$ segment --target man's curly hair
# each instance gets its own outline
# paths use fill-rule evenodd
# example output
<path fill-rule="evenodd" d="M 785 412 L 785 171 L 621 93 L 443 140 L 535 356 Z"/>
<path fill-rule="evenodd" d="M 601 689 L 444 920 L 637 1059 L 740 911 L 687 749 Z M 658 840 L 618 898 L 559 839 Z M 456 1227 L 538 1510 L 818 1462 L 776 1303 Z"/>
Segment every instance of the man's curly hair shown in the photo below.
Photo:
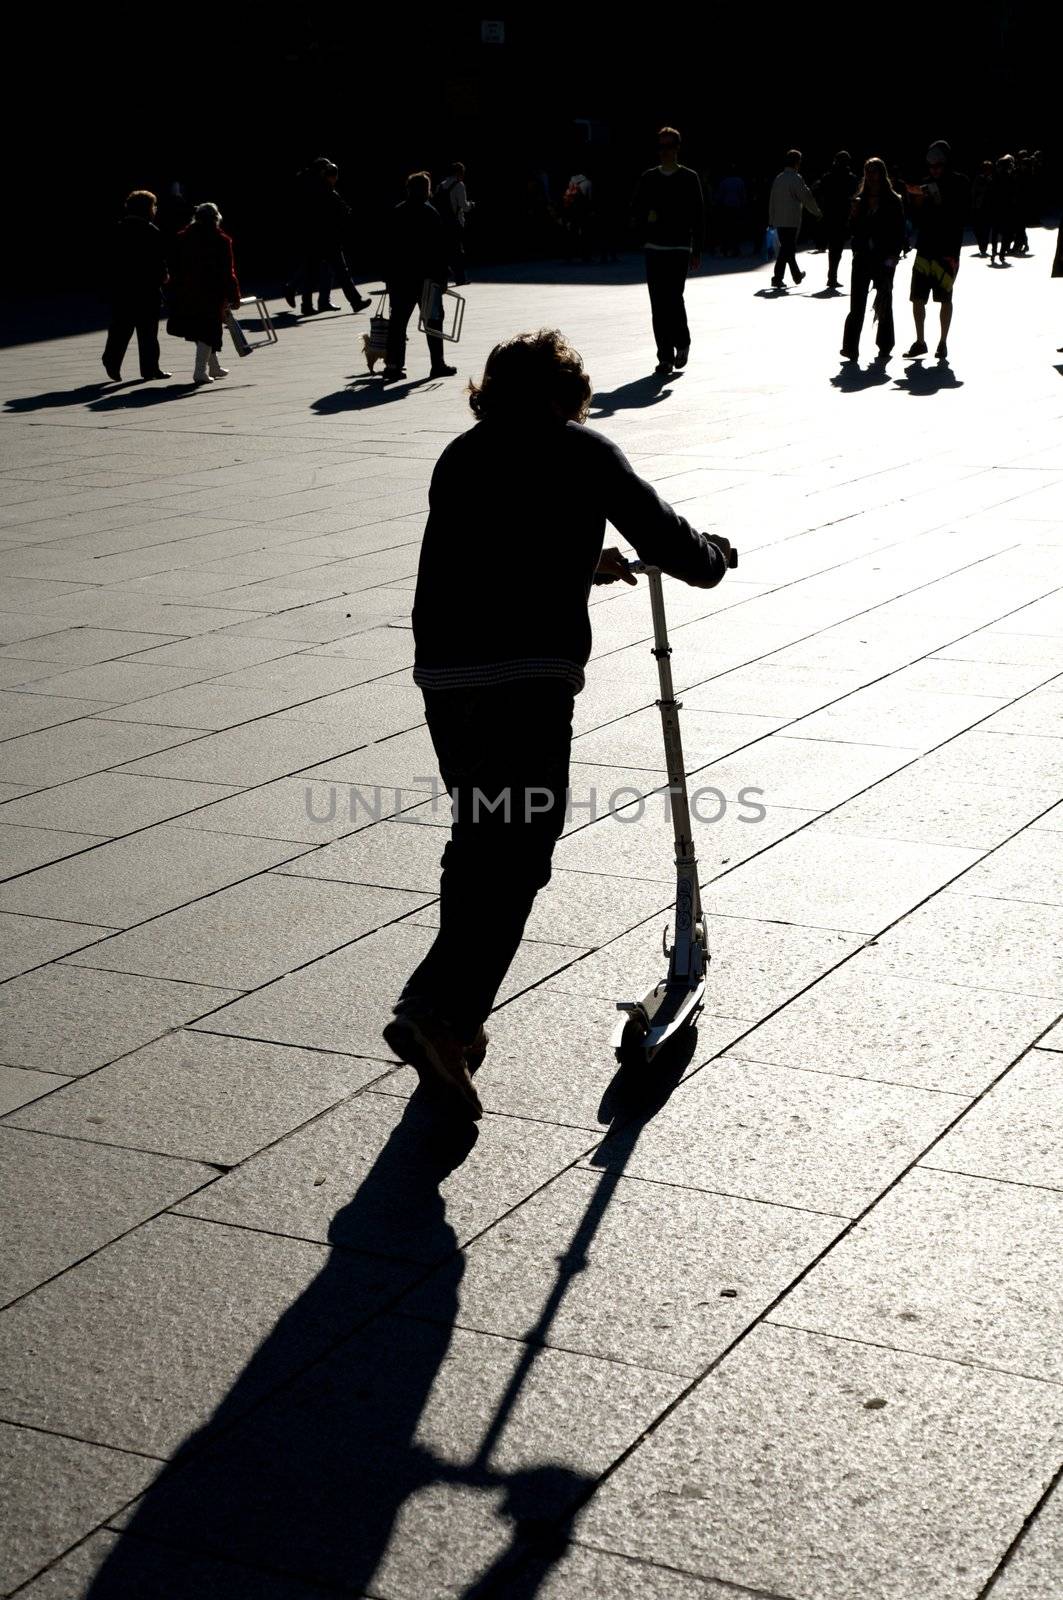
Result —
<path fill-rule="evenodd" d="M 469 383 L 469 405 L 478 420 L 497 419 L 539 420 L 556 416 L 564 421 L 585 421 L 593 392 L 580 356 L 557 330 L 543 329 L 536 332 L 520 334 L 495 346 L 488 357 L 480 384 Z"/>

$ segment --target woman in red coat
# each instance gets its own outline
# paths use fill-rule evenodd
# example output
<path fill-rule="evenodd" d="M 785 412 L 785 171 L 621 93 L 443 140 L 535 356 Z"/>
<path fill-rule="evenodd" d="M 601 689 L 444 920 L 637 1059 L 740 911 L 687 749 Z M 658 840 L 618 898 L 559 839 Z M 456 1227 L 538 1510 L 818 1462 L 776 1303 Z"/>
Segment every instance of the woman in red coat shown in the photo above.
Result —
<path fill-rule="evenodd" d="M 240 307 L 241 294 L 234 263 L 231 239 L 220 230 L 221 215 L 217 206 L 208 202 L 196 206 L 191 223 L 177 234 L 171 289 L 171 310 L 167 325 L 170 334 L 196 344 L 195 385 L 205 384 L 228 374 L 217 359 L 222 343 L 223 320 L 228 309 Z"/>

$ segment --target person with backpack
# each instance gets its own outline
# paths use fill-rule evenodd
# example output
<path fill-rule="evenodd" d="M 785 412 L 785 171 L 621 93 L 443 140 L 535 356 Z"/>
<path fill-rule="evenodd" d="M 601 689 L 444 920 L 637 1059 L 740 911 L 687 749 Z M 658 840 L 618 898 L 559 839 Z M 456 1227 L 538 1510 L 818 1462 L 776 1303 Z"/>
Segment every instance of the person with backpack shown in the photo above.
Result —
<path fill-rule="evenodd" d="M 474 208 L 474 203 L 469 200 L 467 194 L 464 162 L 453 162 L 450 175 L 441 181 L 435 192 L 435 206 L 441 216 L 447 241 L 448 257 L 452 281 L 458 286 L 467 284 L 464 237 L 467 214 Z"/>

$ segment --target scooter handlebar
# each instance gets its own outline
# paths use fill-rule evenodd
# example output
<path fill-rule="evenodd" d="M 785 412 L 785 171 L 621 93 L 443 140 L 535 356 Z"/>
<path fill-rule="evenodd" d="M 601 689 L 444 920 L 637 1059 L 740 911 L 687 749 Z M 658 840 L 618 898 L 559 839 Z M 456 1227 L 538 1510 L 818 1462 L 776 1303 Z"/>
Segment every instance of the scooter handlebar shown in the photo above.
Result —
<path fill-rule="evenodd" d="M 636 560 L 628 563 L 629 571 L 635 574 L 647 574 L 651 572 L 660 572 L 660 568 L 640 560 Z M 728 556 L 727 565 L 730 570 L 738 567 L 738 548 L 732 547 Z"/>

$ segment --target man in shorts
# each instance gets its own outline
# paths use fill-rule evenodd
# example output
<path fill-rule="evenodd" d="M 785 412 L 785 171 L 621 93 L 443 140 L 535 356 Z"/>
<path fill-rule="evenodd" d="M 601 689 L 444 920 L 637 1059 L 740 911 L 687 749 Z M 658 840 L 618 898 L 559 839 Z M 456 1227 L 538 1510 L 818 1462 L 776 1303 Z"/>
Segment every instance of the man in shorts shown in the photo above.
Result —
<path fill-rule="evenodd" d="M 966 177 L 952 169 L 950 146 L 944 141 L 935 141 L 927 151 L 928 180 L 922 184 L 905 186 L 918 220 L 915 260 L 910 291 L 916 335 L 915 342 L 905 354 L 909 360 L 929 353 L 925 338 L 926 305 L 931 296 L 940 306 L 940 336 L 935 355 L 941 361 L 947 360 L 947 340 L 952 318 L 952 299 L 969 204 L 969 184 Z"/>

